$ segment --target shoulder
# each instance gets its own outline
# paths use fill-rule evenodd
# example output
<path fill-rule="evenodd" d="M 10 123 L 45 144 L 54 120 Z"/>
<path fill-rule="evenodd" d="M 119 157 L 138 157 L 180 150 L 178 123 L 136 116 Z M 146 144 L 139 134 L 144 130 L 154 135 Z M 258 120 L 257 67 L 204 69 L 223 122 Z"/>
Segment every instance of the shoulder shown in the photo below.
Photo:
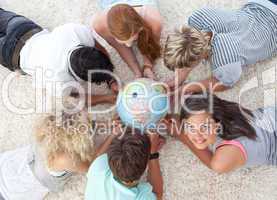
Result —
<path fill-rule="evenodd" d="M 239 62 L 241 61 L 240 56 L 239 41 L 231 35 L 227 33 L 213 33 L 214 35 L 211 41 L 212 58 L 211 59 L 213 67 L 217 68 L 218 67 L 230 64 Z"/>
<path fill-rule="evenodd" d="M 148 6 L 146 6 L 145 9 L 145 15 L 144 19 L 151 28 L 153 32 L 161 31 L 163 22 L 163 19 L 158 9 L 154 7 Z"/>
<path fill-rule="evenodd" d="M 205 28 L 208 28 L 213 22 L 212 15 L 211 15 L 214 11 L 214 9 L 206 7 L 199 9 L 193 12 L 191 16 L 189 17 L 188 22 L 189 25 L 192 26 L 201 30 Z"/>
<path fill-rule="evenodd" d="M 107 154 L 104 154 L 98 157 L 94 160 L 89 168 L 88 173 L 88 177 L 93 176 L 95 174 L 101 173 L 105 173 L 111 170 L 110 169 L 108 162 L 108 158 Z"/>
<path fill-rule="evenodd" d="M 55 37 L 55 36 L 59 38 L 59 41 L 65 41 L 69 42 L 66 44 L 71 44 L 72 42 L 75 46 L 75 43 L 84 43 L 84 45 L 94 46 L 94 38 L 92 32 L 92 30 L 87 26 L 83 24 L 73 23 L 68 23 L 66 24 L 65 24 L 55 28 L 52 32 L 53 36 Z"/>
<path fill-rule="evenodd" d="M 136 200 L 156 200 L 157 198 L 155 194 L 154 194 L 152 190 L 153 190 L 152 186 L 148 183 L 139 183 L 138 187 L 137 185 L 138 190 L 138 194 L 137 195 Z"/>
<path fill-rule="evenodd" d="M 76 23 L 66 23 L 66 24 L 59 26 L 54 29 L 54 31 L 76 31 L 74 32 L 81 31 L 89 31 L 89 27 L 85 25 Z"/>
<path fill-rule="evenodd" d="M 93 17 L 92 25 L 92 29 L 101 36 L 105 38 L 106 37 L 110 35 L 108 28 L 107 19 L 107 13 L 103 11 L 104 12 L 100 12 Z"/>
<path fill-rule="evenodd" d="M 215 171 L 219 173 L 224 173 L 232 170 L 245 164 L 247 160 L 247 156 L 245 151 L 244 148 L 240 142 L 232 140 L 233 141 L 224 141 L 219 144 L 216 148 L 213 158 L 211 162 L 211 168 Z"/>

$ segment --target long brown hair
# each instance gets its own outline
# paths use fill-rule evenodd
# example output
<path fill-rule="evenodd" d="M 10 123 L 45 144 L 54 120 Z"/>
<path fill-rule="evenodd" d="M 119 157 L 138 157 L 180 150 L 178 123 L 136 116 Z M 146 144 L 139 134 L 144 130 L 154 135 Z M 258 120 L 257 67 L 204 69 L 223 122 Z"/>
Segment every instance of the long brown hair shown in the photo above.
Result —
<path fill-rule="evenodd" d="M 251 124 L 254 115 L 251 111 L 241 106 L 237 103 L 224 100 L 219 98 L 215 95 L 209 94 L 203 94 L 199 96 L 199 94 L 195 94 L 186 99 L 182 107 L 180 115 L 181 119 L 188 119 L 192 115 L 191 111 L 205 111 L 210 113 L 215 121 L 220 123 L 223 129 L 221 134 L 218 136 L 226 140 L 231 140 L 240 137 L 244 136 L 254 140 L 256 137 L 256 132 L 254 128 Z"/>
<path fill-rule="evenodd" d="M 110 9 L 107 16 L 108 20 L 108 27 L 112 35 L 118 39 L 124 41 L 130 39 L 130 37 L 139 32 L 138 41 L 138 47 L 142 54 L 148 58 L 152 63 L 161 56 L 161 47 L 158 41 L 154 37 L 154 35 L 150 27 L 140 15 L 136 11 L 134 8 L 126 4 L 118 4 Z"/>

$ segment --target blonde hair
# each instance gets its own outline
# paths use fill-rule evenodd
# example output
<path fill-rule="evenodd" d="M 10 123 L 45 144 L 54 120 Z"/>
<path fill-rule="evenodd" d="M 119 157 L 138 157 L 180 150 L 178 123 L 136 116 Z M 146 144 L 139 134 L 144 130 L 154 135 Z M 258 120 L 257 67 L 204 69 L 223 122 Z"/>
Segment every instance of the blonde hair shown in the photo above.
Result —
<path fill-rule="evenodd" d="M 182 26 L 179 30 L 175 30 L 175 33 L 169 35 L 166 42 L 164 50 L 164 62 L 166 66 L 170 69 L 189 67 L 194 63 L 201 60 L 203 54 L 210 51 L 210 36 L 208 33 L 200 31 L 194 28 L 186 26 Z"/>
<path fill-rule="evenodd" d="M 74 161 L 73 166 L 80 162 L 92 161 L 94 153 L 94 144 L 92 138 L 93 137 L 91 125 L 87 112 L 82 111 L 77 113 L 73 114 L 62 113 L 61 120 L 58 120 L 57 116 L 52 115 L 45 118 L 39 123 L 35 129 L 35 137 L 36 141 L 40 146 L 46 153 L 46 157 L 48 166 L 52 166 L 54 160 L 58 154 L 63 153 L 69 156 Z"/>
<path fill-rule="evenodd" d="M 161 47 L 159 41 L 155 37 L 150 27 L 141 16 L 137 13 L 135 9 L 129 5 L 125 4 L 119 4 L 114 6 L 109 10 L 107 18 L 108 22 L 108 26 L 109 30 L 113 36 L 120 40 L 124 41 L 129 39 L 135 34 L 139 32 L 137 43 L 139 49 L 141 53 L 145 56 L 152 62 L 153 62 L 161 56 Z"/>

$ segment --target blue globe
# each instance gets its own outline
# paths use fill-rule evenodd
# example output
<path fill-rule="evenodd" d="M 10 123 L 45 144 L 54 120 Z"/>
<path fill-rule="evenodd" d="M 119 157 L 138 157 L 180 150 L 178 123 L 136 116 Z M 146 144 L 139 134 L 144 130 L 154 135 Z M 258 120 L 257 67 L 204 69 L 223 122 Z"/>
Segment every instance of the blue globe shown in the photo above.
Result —
<path fill-rule="evenodd" d="M 152 129 L 156 127 L 156 123 L 166 115 L 168 111 L 169 105 L 169 101 L 167 96 L 165 87 L 159 82 L 154 81 L 150 79 L 141 78 L 131 82 L 124 87 L 119 93 L 117 100 L 117 111 L 121 120 L 125 125 L 130 126 L 142 130 L 148 129 Z"/>

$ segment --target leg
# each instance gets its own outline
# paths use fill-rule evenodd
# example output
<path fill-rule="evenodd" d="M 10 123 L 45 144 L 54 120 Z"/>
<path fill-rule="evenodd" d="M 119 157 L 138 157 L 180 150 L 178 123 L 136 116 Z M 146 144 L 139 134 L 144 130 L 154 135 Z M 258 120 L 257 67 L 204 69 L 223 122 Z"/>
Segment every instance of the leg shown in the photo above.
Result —
<path fill-rule="evenodd" d="M 6 11 L 0 8 L 0 63 L 3 64 L 4 64 L 2 53 L 4 44 L 6 39 L 6 35 L 8 26 L 8 23 L 12 18 L 17 16 L 16 14 L 8 11 Z"/>
<path fill-rule="evenodd" d="M 2 65 L 13 71 L 15 70 L 15 66 L 13 66 L 12 61 L 13 54 L 16 47 L 19 41 L 23 43 L 24 45 L 24 41 L 20 41 L 21 37 L 26 33 L 34 29 L 38 29 L 42 30 L 42 28 L 30 20 L 26 18 L 25 17 L 12 12 L 6 11 L 2 9 L 0 9 L 0 35 L 1 33 L 0 40 L 0 61 Z"/>
<path fill-rule="evenodd" d="M 5 200 L 3 196 L 2 196 L 0 192 L 0 200 Z"/>
<path fill-rule="evenodd" d="M 268 0 L 275 4 L 277 5 L 277 0 Z"/>
<path fill-rule="evenodd" d="M 7 25 L 8 27 L 8 22 L 13 18 L 19 15 L 16 14 L 8 11 L 6 11 L 0 8 L 0 37 L 1 37 L 5 35 L 6 35 Z"/>

